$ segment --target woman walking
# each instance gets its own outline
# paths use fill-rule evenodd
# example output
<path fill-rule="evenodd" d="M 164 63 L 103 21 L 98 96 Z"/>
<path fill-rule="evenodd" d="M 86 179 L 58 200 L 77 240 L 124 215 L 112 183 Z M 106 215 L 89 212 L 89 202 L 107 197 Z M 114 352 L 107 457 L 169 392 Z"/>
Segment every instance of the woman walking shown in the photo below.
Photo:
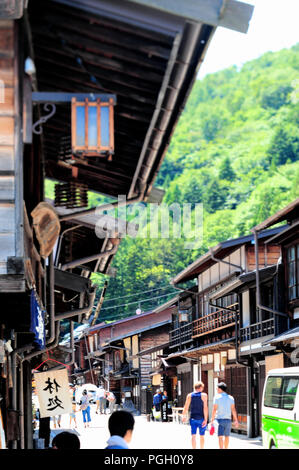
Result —
<path fill-rule="evenodd" d="M 87 390 L 83 390 L 83 393 L 80 400 L 80 408 L 82 411 L 84 425 L 85 429 L 87 427 L 89 427 L 89 423 L 91 422 L 90 411 L 89 399 L 88 397 Z"/>

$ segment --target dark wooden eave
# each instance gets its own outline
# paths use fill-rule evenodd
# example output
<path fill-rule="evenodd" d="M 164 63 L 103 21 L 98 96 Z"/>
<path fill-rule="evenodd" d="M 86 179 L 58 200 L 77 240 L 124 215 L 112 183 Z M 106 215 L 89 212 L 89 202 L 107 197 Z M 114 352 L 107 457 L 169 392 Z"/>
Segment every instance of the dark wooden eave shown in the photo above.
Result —
<path fill-rule="evenodd" d="M 116 197 L 121 193 L 131 198 L 145 189 L 144 200 L 148 197 L 163 159 L 176 124 L 184 106 L 216 26 L 203 23 L 128 1 L 80 0 L 30 0 L 28 12 L 37 76 L 38 91 L 61 91 L 73 93 L 110 93 L 117 96 L 117 104 L 115 108 L 115 153 L 111 163 L 107 159 L 91 157 L 84 163 L 76 163 L 79 169 L 77 181 L 87 183 L 90 190 Z M 46 176 L 59 181 L 70 181 L 72 177 L 71 166 L 68 162 L 70 155 L 70 105 L 59 105 L 55 115 L 43 127 L 43 145 L 46 167 Z"/>

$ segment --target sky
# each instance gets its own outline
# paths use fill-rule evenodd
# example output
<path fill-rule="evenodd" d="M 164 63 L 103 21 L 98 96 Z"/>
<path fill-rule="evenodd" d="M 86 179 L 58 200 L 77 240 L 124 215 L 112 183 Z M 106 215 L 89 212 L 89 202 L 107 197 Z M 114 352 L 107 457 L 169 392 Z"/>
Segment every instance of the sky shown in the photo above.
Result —
<path fill-rule="evenodd" d="M 241 33 L 220 27 L 217 28 L 207 51 L 205 59 L 199 70 L 198 79 L 203 78 L 206 74 L 215 72 L 224 69 L 233 65 L 240 67 L 246 62 L 256 58 L 268 51 L 277 51 L 285 48 L 289 48 L 299 41 L 299 0 L 243 0 L 243 2 L 253 5 L 254 9 L 247 34 Z"/>

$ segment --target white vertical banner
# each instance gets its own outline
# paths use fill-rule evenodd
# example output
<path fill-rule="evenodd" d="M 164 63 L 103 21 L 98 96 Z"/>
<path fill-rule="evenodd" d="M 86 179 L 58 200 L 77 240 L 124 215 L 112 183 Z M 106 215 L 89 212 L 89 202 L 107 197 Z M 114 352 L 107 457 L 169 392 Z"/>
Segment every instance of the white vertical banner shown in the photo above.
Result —
<path fill-rule="evenodd" d="M 0 410 L 0 449 L 6 449 L 6 442 L 5 435 L 4 426 L 3 422 L 1 408 Z"/>
<path fill-rule="evenodd" d="M 67 369 L 61 369 L 63 370 L 48 371 L 34 374 L 34 379 L 36 383 L 36 388 L 40 409 L 40 416 L 43 418 L 62 414 L 71 413 L 72 409 L 72 404 L 69 389 L 69 385 Z"/>
<path fill-rule="evenodd" d="M 199 369 L 198 364 L 194 364 L 193 367 L 193 387 L 199 380 Z"/>

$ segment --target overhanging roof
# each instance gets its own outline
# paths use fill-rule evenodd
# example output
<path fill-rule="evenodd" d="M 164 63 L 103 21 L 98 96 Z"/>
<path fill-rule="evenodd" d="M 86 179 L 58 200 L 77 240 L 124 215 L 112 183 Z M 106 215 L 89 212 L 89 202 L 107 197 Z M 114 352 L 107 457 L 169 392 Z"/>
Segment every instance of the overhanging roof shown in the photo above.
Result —
<path fill-rule="evenodd" d="M 113 343 L 116 341 L 122 340 L 125 338 L 139 334 L 149 330 L 155 329 L 157 328 L 168 324 L 171 323 L 171 319 L 157 323 L 154 323 L 150 325 L 148 325 L 142 328 L 132 331 L 128 330 L 125 334 L 120 335 L 117 337 L 113 337 L 108 340 L 104 343 L 103 347 L 108 347 L 106 346 Z"/>
<path fill-rule="evenodd" d="M 230 338 L 231 339 L 226 339 L 218 342 L 216 343 L 206 344 L 201 346 L 197 348 L 188 349 L 181 352 L 175 353 L 170 354 L 166 359 L 166 360 L 171 359 L 177 357 L 194 358 L 198 358 L 199 355 L 200 357 L 200 353 L 206 354 L 208 351 L 213 350 L 213 352 L 222 351 L 227 351 L 227 350 L 232 348 L 235 344 L 235 340 Z"/>
<path fill-rule="evenodd" d="M 288 330 L 281 334 L 263 343 L 263 345 L 276 344 L 280 342 L 290 342 L 295 339 L 298 338 L 299 338 L 299 327 L 298 327 Z"/>
<path fill-rule="evenodd" d="M 252 230 L 259 231 L 263 230 L 275 224 L 279 223 L 283 221 L 291 221 L 295 219 L 299 218 L 299 198 L 297 198 L 297 199 L 293 201 L 285 207 L 274 214 L 261 223 L 255 226 Z"/>
<path fill-rule="evenodd" d="M 198 259 L 191 264 L 175 277 L 171 281 L 172 284 L 176 284 L 181 282 L 185 282 L 194 278 L 217 262 L 212 259 L 212 254 L 210 250 Z M 241 246 L 248 243 L 251 243 L 255 240 L 253 234 L 244 236 L 234 239 L 230 239 L 226 241 L 220 243 L 212 248 L 213 255 L 223 259 Z M 286 226 L 283 226 L 264 231 L 258 234 L 258 239 L 264 239 L 272 236 L 284 230 Z"/>
<path fill-rule="evenodd" d="M 293 235 L 298 236 L 299 221 L 297 221 L 286 227 L 284 230 L 267 241 L 267 243 L 272 243 L 279 244 L 285 242 L 286 240 L 290 240 Z"/>
<path fill-rule="evenodd" d="M 73 181 L 72 167 L 76 166 L 78 171 L 75 181 L 89 185 L 87 189 L 115 197 L 121 194 L 130 198 L 144 191 L 144 201 L 148 197 L 170 141 L 171 136 L 190 92 L 200 64 L 203 60 L 216 26 L 220 25 L 246 32 L 253 7 L 240 2 L 215 0 L 194 2 L 180 2 L 176 0 L 168 0 L 164 2 L 120 0 L 30 0 L 28 9 L 35 63 L 37 72 L 37 86 L 39 92 L 98 93 L 114 94 L 117 98 L 115 109 L 115 152 L 112 161 L 95 157 L 86 158 L 86 162 L 70 163 L 70 106 L 66 104 L 57 106 L 56 114 L 43 126 L 43 147 L 45 158 L 46 177 L 63 182 Z"/>
<path fill-rule="evenodd" d="M 175 15 L 183 16 L 187 19 L 194 22 L 204 22 L 216 26 L 221 26 L 241 32 L 247 32 L 254 7 L 248 4 L 233 0 L 229 0 L 225 2 L 221 0 L 191 0 L 183 2 L 180 0 L 128 0 L 134 3 L 155 8 L 161 12 L 166 12 Z"/>
<path fill-rule="evenodd" d="M 272 278 L 275 273 L 277 269 L 277 265 L 274 265 L 259 269 L 259 277 L 261 282 L 267 281 L 267 280 Z M 256 270 L 246 273 L 243 274 L 239 276 L 240 284 L 246 284 L 252 282 L 256 282 Z"/>

